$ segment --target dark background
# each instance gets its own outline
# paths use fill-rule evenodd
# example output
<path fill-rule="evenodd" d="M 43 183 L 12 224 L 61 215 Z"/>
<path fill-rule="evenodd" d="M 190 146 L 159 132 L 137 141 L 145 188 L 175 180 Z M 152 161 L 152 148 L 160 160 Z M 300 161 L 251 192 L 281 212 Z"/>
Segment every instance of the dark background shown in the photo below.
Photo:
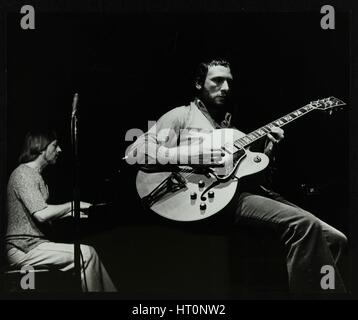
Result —
<path fill-rule="evenodd" d="M 293 202 L 303 206 L 350 236 L 349 203 L 349 122 L 350 96 L 350 31 L 348 14 L 336 12 L 336 30 L 322 30 L 320 26 L 321 13 L 313 13 L 178 13 L 108 14 L 104 13 L 72 14 L 36 14 L 36 30 L 24 31 L 19 27 L 19 14 L 8 14 L 7 26 L 7 177 L 15 167 L 23 137 L 29 129 L 44 126 L 53 126 L 59 134 L 63 154 L 56 167 L 48 169 L 45 176 L 50 188 L 52 203 L 59 203 L 70 199 L 72 192 L 70 129 L 70 118 L 73 93 L 79 92 L 79 121 L 81 172 L 81 199 L 91 202 L 109 201 L 114 204 L 109 214 L 104 215 L 98 229 L 85 237 L 102 256 L 115 281 L 122 284 L 131 296 L 165 294 L 174 296 L 184 289 L 166 288 L 164 279 L 154 285 L 148 278 L 163 267 L 163 256 L 167 264 L 178 262 L 166 253 L 173 252 L 172 233 L 165 229 L 158 232 L 147 217 L 143 218 L 134 187 L 135 169 L 129 167 L 121 160 L 129 143 L 124 138 L 127 131 L 132 128 L 147 130 L 147 121 L 156 119 L 171 108 L 189 103 L 193 96 L 193 75 L 196 65 L 205 57 L 224 56 L 232 62 L 235 80 L 234 101 L 238 118 L 237 126 L 241 131 L 249 132 L 314 100 L 334 95 L 349 104 L 346 109 L 331 116 L 315 111 L 285 128 L 285 141 L 280 145 L 275 182 L 276 189 Z M 211 238 L 211 249 L 216 249 L 213 260 L 225 259 L 225 251 L 233 243 Z M 313 186 L 318 193 L 306 194 L 302 184 Z M 221 264 L 223 278 L 230 278 L 230 270 Z M 190 283 L 187 273 L 183 272 L 176 277 Z M 199 251 L 208 250 L 205 241 L 198 244 Z M 220 281 L 211 279 L 213 288 Z M 205 289 L 196 289 L 201 295 Z M 190 244 L 191 235 L 185 240 Z"/>

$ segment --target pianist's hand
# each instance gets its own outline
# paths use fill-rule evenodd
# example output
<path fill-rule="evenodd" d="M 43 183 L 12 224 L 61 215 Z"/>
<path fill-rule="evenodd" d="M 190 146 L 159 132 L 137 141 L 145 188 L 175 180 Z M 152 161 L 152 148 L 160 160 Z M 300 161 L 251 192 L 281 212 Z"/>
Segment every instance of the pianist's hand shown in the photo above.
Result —
<path fill-rule="evenodd" d="M 85 202 L 81 201 L 80 202 L 80 209 L 87 209 L 91 206 L 93 205 L 90 203 Z"/>
<path fill-rule="evenodd" d="M 80 202 L 80 210 L 84 210 L 87 209 L 92 206 L 92 205 L 93 204 L 81 201 Z M 74 210 L 70 210 L 69 212 L 62 216 L 61 217 L 61 218 L 72 217 L 74 216 Z M 80 218 L 88 218 L 88 213 L 81 211 L 80 212 Z"/>
<path fill-rule="evenodd" d="M 88 214 L 82 211 L 80 211 L 80 219 L 87 219 L 88 218 Z"/>
<path fill-rule="evenodd" d="M 80 209 L 87 209 L 93 205 L 90 203 L 85 202 L 81 201 L 80 202 Z M 88 218 L 88 212 L 86 212 L 80 211 L 80 219 L 84 219 Z"/>

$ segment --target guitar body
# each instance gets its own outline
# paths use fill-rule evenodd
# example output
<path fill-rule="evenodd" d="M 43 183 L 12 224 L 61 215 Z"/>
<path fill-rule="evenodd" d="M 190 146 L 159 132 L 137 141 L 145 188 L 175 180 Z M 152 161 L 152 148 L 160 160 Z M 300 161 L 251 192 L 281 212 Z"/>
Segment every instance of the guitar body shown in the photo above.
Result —
<path fill-rule="evenodd" d="M 265 169 L 269 163 L 269 159 L 265 154 L 251 152 L 248 148 L 251 143 L 267 134 L 273 126 L 281 127 L 314 110 L 329 110 L 329 112 L 346 104 L 342 101 L 334 97 L 328 97 L 310 103 L 246 135 L 238 130 L 230 129 L 220 129 L 208 134 L 203 134 L 203 144 L 210 148 L 219 148 L 225 152 L 223 167 L 210 168 L 211 172 L 200 170 L 193 171 L 193 167 L 183 167 L 181 171 L 186 173 L 182 173 L 178 170 L 171 172 L 152 172 L 138 171 L 136 182 L 137 190 L 142 202 L 158 214 L 166 218 L 178 221 L 193 221 L 208 218 L 223 209 L 232 199 L 236 191 L 239 182 L 239 178 L 257 173 Z"/>
<path fill-rule="evenodd" d="M 177 221 L 194 221 L 207 218 L 215 214 L 227 206 L 233 197 L 236 191 L 239 178 L 259 172 L 265 169 L 269 163 L 269 159 L 265 154 L 261 153 L 252 152 L 246 149 L 238 150 L 233 148 L 233 141 L 245 135 L 241 132 L 234 129 L 217 129 L 202 142 L 205 143 L 211 143 L 216 147 L 220 144 L 225 153 L 225 166 L 213 168 L 214 173 L 218 176 L 224 179 L 208 190 L 205 189 L 217 181 L 216 175 L 191 172 L 179 173 L 185 182 L 184 186 L 178 190 L 166 193 L 156 201 L 150 205 L 150 209 L 156 213 L 166 218 Z M 142 199 L 152 192 L 156 188 L 166 179 L 170 178 L 172 172 L 148 172 L 140 170 L 137 175 L 136 182 L 137 192 Z M 191 198 L 195 192 L 196 198 Z M 189 167 L 181 166 L 184 169 Z"/>

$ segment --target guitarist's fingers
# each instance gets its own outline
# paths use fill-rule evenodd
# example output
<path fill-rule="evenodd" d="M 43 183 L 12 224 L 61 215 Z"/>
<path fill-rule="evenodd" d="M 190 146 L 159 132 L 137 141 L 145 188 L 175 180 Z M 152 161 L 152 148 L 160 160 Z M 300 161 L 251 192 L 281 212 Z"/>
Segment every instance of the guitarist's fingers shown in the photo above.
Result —
<path fill-rule="evenodd" d="M 221 157 L 225 156 L 225 152 L 221 149 L 211 149 L 211 153 L 215 155 L 220 155 Z"/>
<path fill-rule="evenodd" d="M 223 157 L 225 154 L 225 152 L 221 149 L 223 148 L 211 148 L 211 152 L 214 153 L 220 153 Z"/>
<path fill-rule="evenodd" d="M 269 132 L 267 135 L 268 139 L 274 143 L 278 143 L 279 141 L 273 137 Z"/>
<path fill-rule="evenodd" d="M 212 162 L 216 162 L 221 161 L 223 157 L 222 152 L 218 151 L 220 152 L 213 152 L 211 155 L 211 160 Z"/>
<path fill-rule="evenodd" d="M 220 149 L 212 149 L 208 150 L 205 150 L 197 155 L 199 162 L 202 163 L 206 164 L 215 163 L 219 161 L 221 161 L 222 157 L 226 154 Z"/>
<path fill-rule="evenodd" d="M 225 155 L 225 153 L 221 151 L 214 151 L 210 153 L 215 156 L 221 156 L 221 157 Z"/>
<path fill-rule="evenodd" d="M 224 158 L 220 158 L 222 159 L 218 159 L 218 160 L 214 162 L 217 164 L 224 164 L 225 163 L 225 159 Z"/>
<path fill-rule="evenodd" d="M 282 128 L 275 126 L 274 125 L 271 129 L 271 133 L 272 132 L 282 135 L 281 134 L 283 135 L 284 134 L 284 130 Z"/>
<path fill-rule="evenodd" d="M 200 164 L 209 164 L 217 160 L 218 158 L 218 157 L 213 155 L 213 153 L 203 153 L 198 155 L 198 159 Z"/>
<path fill-rule="evenodd" d="M 278 127 L 272 127 L 271 130 L 271 138 L 273 135 L 278 142 L 282 140 L 284 137 L 284 130 L 282 128 Z"/>

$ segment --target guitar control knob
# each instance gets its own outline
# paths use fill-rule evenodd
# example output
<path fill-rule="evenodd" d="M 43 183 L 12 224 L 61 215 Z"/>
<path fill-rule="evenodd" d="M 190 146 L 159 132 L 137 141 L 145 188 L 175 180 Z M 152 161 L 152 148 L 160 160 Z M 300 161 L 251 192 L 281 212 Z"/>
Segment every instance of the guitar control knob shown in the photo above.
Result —
<path fill-rule="evenodd" d="M 254 162 L 258 163 L 261 162 L 261 157 L 260 156 L 256 156 L 255 158 L 254 156 Z"/>
<path fill-rule="evenodd" d="M 200 210 L 205 210 L 206 208 L 206 204 L 205 203 L 201 203 L 200 206 Z"/>
<path fill-rule="evenodd" d="M 202 180 L 201 179 L 198 183 L 199 188 L 204 188 L 205 184 L 206 183 Z"/>
<path fill-rule="evenodd" d="M 197 193 L 196 192 L 192 192 L 190 195 L 190 199 L 194 200 L 197 199 Z"/>
<path fill-rule="evenodd" d="M 214 193 L 215 195 L 214 191 L 209 191 L 208 194 L 209 199 L 210 198 L 214 198 Z"/>

